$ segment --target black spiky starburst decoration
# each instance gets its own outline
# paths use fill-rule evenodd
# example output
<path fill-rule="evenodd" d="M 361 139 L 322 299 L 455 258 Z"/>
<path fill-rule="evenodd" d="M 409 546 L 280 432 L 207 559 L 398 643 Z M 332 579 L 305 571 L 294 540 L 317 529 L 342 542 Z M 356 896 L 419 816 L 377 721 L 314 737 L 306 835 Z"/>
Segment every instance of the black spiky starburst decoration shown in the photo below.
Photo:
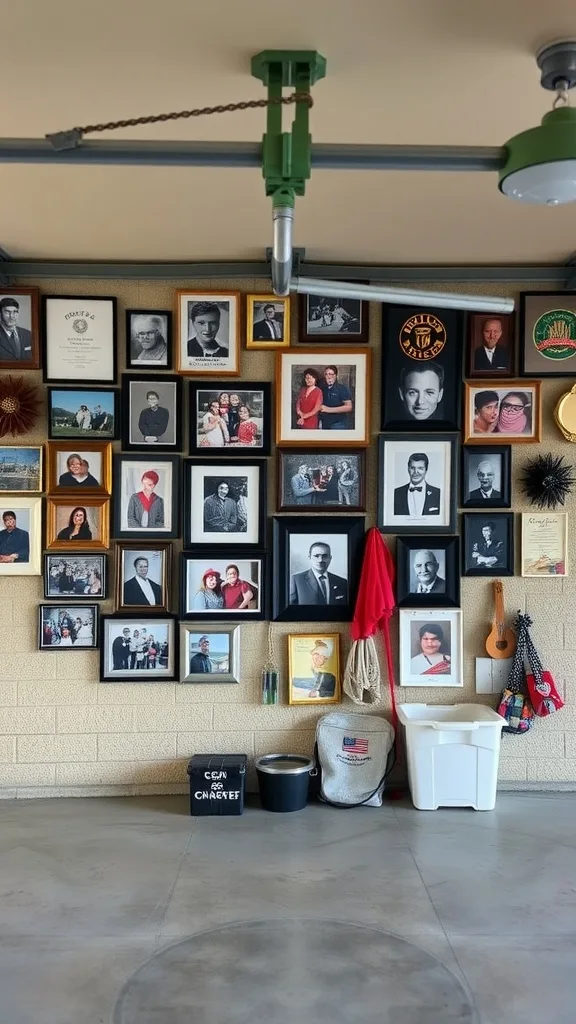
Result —
<path fill-rule="evenodd" d="M 566 497 L 570 494 L 576 479 L 573 475 L 573 467 L 564 463 L 564 456 L 558 456 L 548 453 L 530 460 L 523 469 L 523 475 L 521 482 L 525 493 L 532 503 L 542 510 L 553 510 L 559 505 L 564 505 Z"/>

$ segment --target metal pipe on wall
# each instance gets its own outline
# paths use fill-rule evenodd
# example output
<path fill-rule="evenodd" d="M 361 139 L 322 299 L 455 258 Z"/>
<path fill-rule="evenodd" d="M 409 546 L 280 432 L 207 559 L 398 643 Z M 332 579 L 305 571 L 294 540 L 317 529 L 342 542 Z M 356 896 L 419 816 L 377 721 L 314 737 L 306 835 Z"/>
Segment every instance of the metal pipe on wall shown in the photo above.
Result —
<path fill-rule="evenodd" d="M 364 285 L 347 282 L 317 279 L 306 277 L 296 277 L 290 283 L 290 290 L 298 294 L 316 295 L 325 297 L 356 298 L 361 300 L 411 305 L 422 305 L 434 308 L 468 309 L 476 312 L 511 313 L 514 309 L 514 302 L 513 298 L 485 296 L 388 287 L 384 285 Z"/>
<path fill-rule="evenodd" d="M 270 269 L 273 290 L 276 295 L 283 296 L 289 295 L 293 263 L 293 257 L 292 240 L 294 211 L 293 207 L 279 205 L 273 208 L 273 244 Z"/>

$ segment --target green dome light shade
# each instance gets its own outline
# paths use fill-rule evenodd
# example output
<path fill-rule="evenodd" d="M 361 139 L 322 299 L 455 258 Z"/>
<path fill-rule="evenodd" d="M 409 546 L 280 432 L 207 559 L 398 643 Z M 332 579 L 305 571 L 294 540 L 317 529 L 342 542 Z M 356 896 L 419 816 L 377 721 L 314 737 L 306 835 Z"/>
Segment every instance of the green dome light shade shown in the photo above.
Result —
<path fill-rule="evenodd" d="M 540 126 L 518 134 L 505 144 L 506 159 L 499 176 L 499 188 L 504 194 L 521 202 L 554 206 L 576 201 L 576 109 L 566 106 L 547 112 Z"/>

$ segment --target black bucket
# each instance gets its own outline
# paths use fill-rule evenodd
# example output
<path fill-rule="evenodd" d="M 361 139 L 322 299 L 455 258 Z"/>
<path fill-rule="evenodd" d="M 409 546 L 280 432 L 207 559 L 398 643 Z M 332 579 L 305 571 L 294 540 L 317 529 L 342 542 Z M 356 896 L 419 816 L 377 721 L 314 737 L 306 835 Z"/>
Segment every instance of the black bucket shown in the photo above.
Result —
<path fill-rule="evenodd" d="M 315 768 L 314 760 L 306 756 L 285 754 L 267 754 L 256 759 L 255 764 L 258 778 L 260 799 L 264 809 L 273 812 L 290 812 L 302 809 L 307 805 L 310 774 Z"/>

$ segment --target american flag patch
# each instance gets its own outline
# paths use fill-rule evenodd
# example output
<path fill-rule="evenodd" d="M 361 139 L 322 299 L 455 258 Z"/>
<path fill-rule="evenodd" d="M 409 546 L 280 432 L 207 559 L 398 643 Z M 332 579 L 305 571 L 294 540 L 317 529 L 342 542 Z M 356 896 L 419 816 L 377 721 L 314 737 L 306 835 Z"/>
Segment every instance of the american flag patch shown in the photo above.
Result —
<path fill-rule="evenodd" d="M 368 740 L 360 738 L 343 737 L 342 750 L 347 753 L 366 754 L 368 753 Z"/>

